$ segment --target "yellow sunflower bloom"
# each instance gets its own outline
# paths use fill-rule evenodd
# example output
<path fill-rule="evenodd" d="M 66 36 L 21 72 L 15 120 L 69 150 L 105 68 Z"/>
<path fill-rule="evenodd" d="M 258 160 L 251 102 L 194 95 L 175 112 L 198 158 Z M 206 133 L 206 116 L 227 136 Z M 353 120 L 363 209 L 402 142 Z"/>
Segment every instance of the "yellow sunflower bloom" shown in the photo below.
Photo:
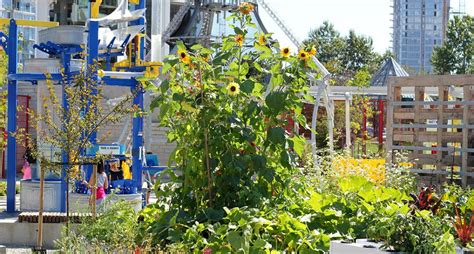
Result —
<path fill-rule="evenodd" d="M 186 63 L 184 64 L 188 64 L 192 61 L 191 60 L 188 54 L 185 50 L 178 50 L 177 54 L 181 62 Z"/>
<path fill-rule="evenodd" d="M 291 52 L 290 51 L 289 47 L 285 47 L 283 48 L 282 48 L 280 52 L 282 54 L 280 55 L 286 58 L 289 57 Z"/>
<path fill-rule="evenodd" d="M 301 49 L 298 54 L 298 58 L 301 60 L 307 61 L 310 55 L 309 53 L 302 49 Z"/>
<path fill-rule="evenodd" d="M 244 39 L 243 35 L 239 34 L 235 35 L 235 39 L 234 37 L 236 43 L 241 47 L 243 46 Z"/>
<path fill-rule="evenodd" d="M 227 87 L 227 91 L 229 95 L 233 96 L 237 95 L 240 91 L 240 86 L 239 84 L 235 82 L 230 82 L 232 83 L 229 83 Z"/>
<path fill-rule="evenodd" d="M 310 56 L 315 56 L 317 53 L 317 51 L 315 47 L 314 46 L 312 47 L 311 48 L 309 52 Z"/>
<path fill-rule="evenodd" d="M 248 2 L 244 2 L 239 6 L 239 10 L 242 14 L 247 15 L 251 13 L 254 9 L 254 5 Z"/>
<path fill-rule="evenodd" d="M 266 40 L 265 33 L 264 35 L 263 33 L 259 35 L 258 40 L 258 44 L 262 46 L 265 46 L 266 44 Z"/>

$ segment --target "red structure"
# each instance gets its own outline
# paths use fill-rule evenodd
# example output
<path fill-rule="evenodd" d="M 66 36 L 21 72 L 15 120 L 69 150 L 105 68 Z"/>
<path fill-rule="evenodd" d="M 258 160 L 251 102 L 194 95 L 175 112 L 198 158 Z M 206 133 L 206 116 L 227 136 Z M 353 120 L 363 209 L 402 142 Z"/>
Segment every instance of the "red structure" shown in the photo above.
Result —
<path fill-rule="evenodd" d="M 25 134 L 29 132 L 29 127 L 30 127 L 28 111 L 30 107 L 30 103 L 31 97 L 26 95 L 18 95 L 17 98 L 18 107 L 17 112 L 17 118 L 18 130 L 22 130 Z M 21 170 L 24 163 L 24 155 L 26 151 L 28 144 L 28 140 L 26 136 L 24 136 L 20 139 L 17 139 L 17 152 L 15 158 L 17 162 L 17 167 L 16 169 L 17 173 L 21 173 Z M 6 150 L 4 147 L 2 155 L 2 178 L 6 177 L 5 167 L 6 165 Z M 4 136 L 6 136 L 5 129 L 4 131 Z"/>

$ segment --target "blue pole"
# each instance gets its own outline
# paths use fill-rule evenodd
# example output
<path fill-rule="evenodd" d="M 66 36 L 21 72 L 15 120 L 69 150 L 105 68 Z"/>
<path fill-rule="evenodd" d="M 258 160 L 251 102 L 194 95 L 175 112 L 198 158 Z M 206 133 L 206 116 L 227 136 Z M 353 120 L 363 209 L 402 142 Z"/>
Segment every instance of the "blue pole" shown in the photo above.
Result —
<path fill-rule="evenodd" d="M 142 160 L 146 158 L 142 158 L 140 161 L 140 149 L 143 145 L 143 116 L 137 116 L 133 118 L 132 125 L 132 173 L 133 179 L 137 185 L 138 192 L 141 192 L 142 188 Z M 143 111 L 143 105 L 144 93 L 143 89 L 139 87 L 139 84 L 137 80 L 137 84 L 135 88 L 132 88 L 132 93 L 136 93 L 133 99 L 133 104 L 138 106 Z"/>
<path fill-rule="evenodd" d="M 132 127 L 132 174 L 133 178 L 136 182 L 138 191 L 141 192 L 142 190 L 142 162 L 145 158 L 140 159 L 140 148 L 143 147 L 143 116 L 138 116 L 133 118 Z M 136 93 L 133 100 L 133 104 L 138 106 L 141 111 L 144 107 L 144 92 L 137 80 L 136 88 L 132 88 L 132 92 Z M 140 49 L 140 59 L 143 60 L 145 56 L 144 51 L 144 38 L 141 38 Z M 145 0 L 140 0 L 139 4 L 134 9 L 145 9 Z M 136 22 L 140 25 L 144 25 L 146 23 L 143 17 Z"/>
<path fill-rule="evenodd" d="M 15 212 L 15 198 L 16 176 L 16 165 L 17 167 L 16 158 L 16 138 L 11 134 L 16 131 L 17 125 L 16 115 L 17 103 L 17 81 L 13 80 L 8 80 L 7 115 L 8 121 L 7 130 L 8 134 L 7 145 L 7 154 L 8 158 L 7 169 L 7 212 Z M 16 20 L 11 19 L 9 28 L 8 51 L 8 74 L 15 74 L 17 71 L 17 38 L 18 34 Z"/>
<path fill-rule="evenodd" d="M 89 23 L 89 27 L 88 48 L 87 46 L 88 51 L 87 64 L 88 64 L 87 68 L 89 69 L 89 74 L 91 75 L 91 79 L 93 84 L 92 91 L 93 95 L 97 95 L 97 90 L 95 86 L 98 85 L 98 73 L 97 75 L 98 53 L 99 39 L 98 37 L 99 25 L 98 21 L 91 20 Z M 97 132 L 93 132 L 91 136 L 90 140 L 93 145 L 95 145 L 97 141 Z M 91 72 L 91 67 L 93 67 L 93 72 Z"/>
<path fill-rule="evenodd" d="M 68 100 L 66 92 L 66 87 L 70 85 L 70 67 L 71 55 L 66 53 L 62 53 L 62 63 L 64 70 L 64 74 L 66 78 L 66 82 L 62 83 L 62 102 L 65 115 L 63 120 L 68 121 L 69 117 L 69 107 Z M 62 154 L 62 162 L 64 163 L 61 176 L 61 212 L 66 212 L 67 206 L 66 208 L 67 202 L 66 203 L 67 192 L 67 180 L 66 182 L 67 174 L 67 170 L 68 166 L 66 164 L 69 160 L 69 155 L 67 151 L 63 149 Z M 63 128 L 64 130 L 64 125 Z"/>
<path fill-rule="evenodd" d="M 90 75 L 91 82 L 93 83 L 92 94 L 97 95 L 97 90 L 95 86 L 98 84 L 98 75 L 97 71 L 99 38 L 98 37 L 99 25 L 98 21 L 89 20 L 88 29 L 87 54 L 87 63 L 88 75 Z M 93 147 L 97 144 L 97 132 L 93 132 L 90 136 L 90 141 Z M 89 178 L 92 174 L 92 165 L 88 165 L 84 167 L 86 170 L 86 177 Z M 91 102 L 89 101 L 87 110 L 89 110 Z M 88 156 L 96 155 L 89 152 Z M 93 148 L 89 150 L 94 150 Z"/>

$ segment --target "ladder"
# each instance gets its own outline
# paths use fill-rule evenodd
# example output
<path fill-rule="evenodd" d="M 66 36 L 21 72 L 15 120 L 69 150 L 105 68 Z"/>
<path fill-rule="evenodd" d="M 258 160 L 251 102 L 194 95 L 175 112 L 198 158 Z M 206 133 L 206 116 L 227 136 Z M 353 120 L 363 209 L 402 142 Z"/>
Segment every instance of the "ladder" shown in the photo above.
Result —
<path fill-rule="evenodd" d="M 174 16 L 170 22 L 168 26 L 164 32 L 162 38 L 162 45 L 163 45 L 168 41 L 171 36 L 178 28 L 187 12 L 189 11 L 192 5 L 192 0 L 187 0 L 183 6 L 181 6 L 177 13 Z"/>

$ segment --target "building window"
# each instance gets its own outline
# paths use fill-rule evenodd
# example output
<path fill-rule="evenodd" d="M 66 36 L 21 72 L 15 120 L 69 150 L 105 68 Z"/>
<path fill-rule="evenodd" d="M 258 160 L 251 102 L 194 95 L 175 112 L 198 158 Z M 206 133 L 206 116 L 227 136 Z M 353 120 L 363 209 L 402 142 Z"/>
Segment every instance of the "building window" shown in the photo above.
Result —
<path fill-rule="evenodd" d="M 434 31 L 438 30 L 437 29 L 437 26 L 435 24 L 434 26 Z"/>
<path fill-rule="evenodd" d="M 408 9 L 408 4 L 406 4 L 406 9 Z"/>
<path fill-rule="evenodd" d="M 408 16 L 408 11 L 406 11 L 406 16 Z"/>
<path fill-rule="evenodd" d="M 437 4 L 434 4 L 434 9 L 437 9 Z"/>
<path fill-rule="evenodd" d="M 404 35 L 406 36 L 404 37 L 408 37 L 408 33 L 406 31 Z"/>
<path fill-rule="evenodd" d="M 437 45 L 437 41 L 438 40 L 434 39 L 434 45 Z"/>
<path fill-rule="evenodd" d="M 437 11 L 434 11 L 434 16 L 437 16 Z"/>
<path fill-rule="evenodd" d="M 408 25 L 405 25 L 405 30 L 408 30 Z"/>

